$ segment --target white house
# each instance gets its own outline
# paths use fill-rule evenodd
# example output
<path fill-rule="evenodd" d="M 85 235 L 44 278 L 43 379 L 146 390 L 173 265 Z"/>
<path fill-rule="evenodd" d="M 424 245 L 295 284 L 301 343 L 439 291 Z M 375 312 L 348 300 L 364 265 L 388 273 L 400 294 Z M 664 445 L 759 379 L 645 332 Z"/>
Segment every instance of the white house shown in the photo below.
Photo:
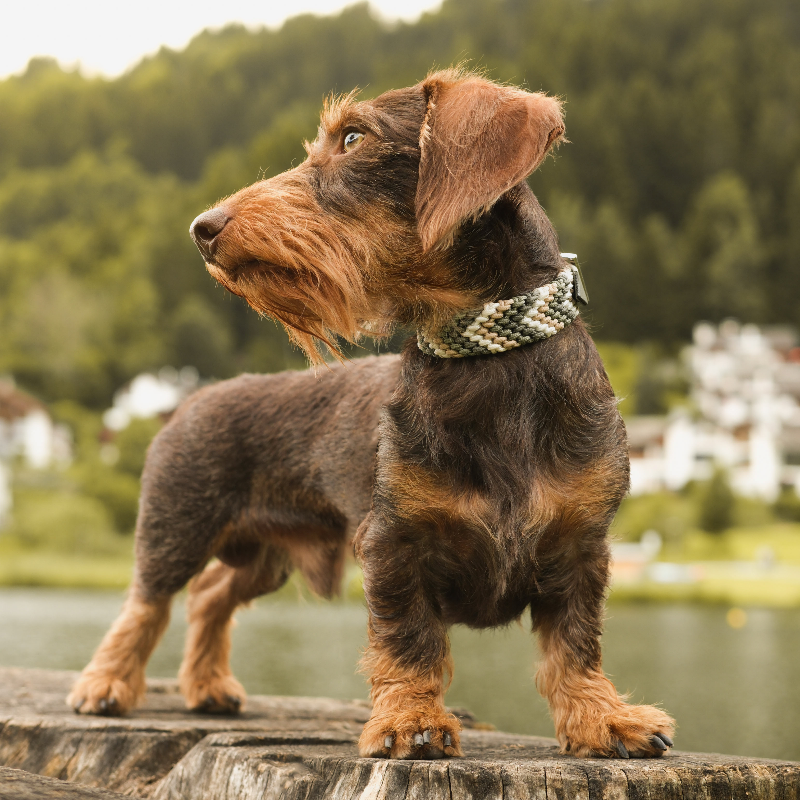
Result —
<path fill-rule="evenodd" d="M 0 527 L 6 522 L 12 506 L 11 477 L 11 464 L 19 458 L 29 467 L 35 469 L 45 469 L 55 462 L 68 463 L 71 459 L 71 439 L 69 431 L 65 426 L 54 424 L 44 405 L 34 398 L 19 390 L 11 379 L 0 379 Z"/>
<path fill-rule="evenodd" d="M 685 352 L 691 383 L 690 399 L 692 408 L 680 409 L 665 417 L 635 417 L 627 420 L 631 461 L 631 493 L 638 494 L 666 489 L 679 489 L 691 480 L 709 479 L 716 465 L 728 470 L 734 490 L 746 495 L 774 501 L 782 486 L 792 486 L 800 493 L 800 353 L 795 332 L 785 328 L 763 329 L 729 320 L 717 327 L 705 322 L 695 326 L 693 344 Z"/>
<path fill-rule="evenodd" d="M 145 419 L 168 413 L 174 410 L 185 397 L 197 388 L 200 376 L 194 367 L 186 366 L 179 371 L 171 367 L 163 367 L 157 375 L 149 373 L 141 373 L 114 395 L 112 407 L 104 411 L 103 420 L 107 428 L 114 431 L 124 430 L 133 418 Z"/>
<path fill-rule="evenodd" d="M 0 460 L 8 463 L 20 456 L 28 466 L 37 469 L 47 468 L 54 461 L 69 461 L 71 457 L 71 448 L 69 432 L 64 426 L 54 424 L 44 405 L 34 398 L 19 390 L 11 380 L 3 379 L 0 383 Z"/>

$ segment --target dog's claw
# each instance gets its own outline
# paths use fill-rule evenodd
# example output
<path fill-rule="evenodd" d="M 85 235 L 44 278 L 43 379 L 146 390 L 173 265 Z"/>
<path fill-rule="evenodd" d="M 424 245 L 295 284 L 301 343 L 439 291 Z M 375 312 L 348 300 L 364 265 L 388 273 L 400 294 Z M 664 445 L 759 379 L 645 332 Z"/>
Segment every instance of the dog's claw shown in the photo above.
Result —
<path fill-rule="evenodd" d="M 419 733 L 416 733 L 413 738 L 413 742 L 415 747 L 420 747 L 423 745 L 424 741 L 423 735 Z"/>
<path fill-rule="evenodd" d="M 673 747 L 674 743 L 672 739 L 667 735 L 658 731 L 654 736 L 659 738 L 663 743 L 669 747 Z"/>
<path fill-rule="evenodd" d="M 630 756 L 627 749 L 624 744 L 621 740 L 616 740 L 615 748 L 620 758 L 629 760 Z"/>
<path fill-rule="evenodd" d="M 657 750 L 663 752 L 668 749 L 668 745 L 660 738 L 658 734 L 656 734 L 651 737 L 650 741 L 652 746 Z"/>
<path fill-rule="evenodd" d="M 450 734 L 446 732 L 443 736 L 443 743 L 444 747 L 450 747 L 452 744 L 452 738 Z"/>
<path fill-rule="evenodd" d="M 241 705 L 241 700 L 238 696 L 232 695 L 227 695 L 226 698 L 229 704 L 233 709 L 238 710 Z"/>
<path fill-rule="evenodd" d="M 81 708 L 84 704 L 86 700 L 85 696 L 84 698 L 79 699 L 76 703 L 73 704 L 73 710 L 78 714 Z"/>
<path fill-rule="evenodd" d="M 423 732 L 423 743 L 427 745 L 431 743 L 431 734 L 430 730 L 427 730 Z"/>
<path fill-rule="evenodd" d="M 98 705 L 100 712 L 104 714 L 108 711 L 109 705 L 107 700 L 104 698 L 99 701 Z"/>
<path fill-rule="evenodd" d="M 201 705 L 202 708 L 207 709 L 213 707 L 215 703 L 214 699 L 210 696 L 207 696 Z"/>
<path fill-rule="evenodd" d="M 389 735 L 387 735 L 384 740 L 384 746 L 387 750 L 391 750 L 391 749 L 393 745 L 393 736 Z"/>

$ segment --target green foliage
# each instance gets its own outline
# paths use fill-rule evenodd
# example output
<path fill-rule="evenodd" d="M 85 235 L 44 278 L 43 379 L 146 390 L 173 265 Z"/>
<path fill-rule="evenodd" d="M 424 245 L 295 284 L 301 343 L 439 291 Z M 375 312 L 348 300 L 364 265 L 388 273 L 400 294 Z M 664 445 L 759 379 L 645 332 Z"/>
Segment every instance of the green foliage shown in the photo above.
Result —
<path fill-rule="evenodd" d="M 58 473 L 48 476 L 55 490 L 51 495 L 43 491 L 37 496 L 40 509 L 51 504 L 58 510 L 64 502 L 63 496 L 78 497 L 77 502 L 100 509 L 100 514 L 90 526 L 92 530 L 102 530 L 106 540 L 111 541 L 119 538 L 118 534 L 132 534 L 135 526 L 140 488 L 140 477 L 144 464 L 147 448 L 162 424 L 160 419 L 135 419 L 110 442 L 104 433 L 100 415 L 71 401 L 62 401 L 53 405 L 52 411 L 55 419 L 70 426 L 74 437 L 75 461 L 65 473 Z M 43 531 L 35 540 L 37 546 L 47 550 L 50 546 L 47 536 Z M 52 547 L 59 548 L 59 534 L 55 532 Z M 25 485 L 31 483 L 33 476 L 26 476 Z M 28 537 L 24 540 L 34 542 L 34 538 Z M 22 502 L 26 503 L 23 491 Z M 17 499 L 15 494 L 15 516 Z"/>
<path fill-rule="evenodd" d="M 795 522 L 800 522 L 800 497 L 794 489 L 786 487 L 782 490 L 774 505 L 774 509 L 776 516 L 780 519 Z"/>
<path fill-rule="evenodd" d="M 96 463 L 79 471 L 80 481 L 79 485 L 83 495 L 100 503 L 107 514 L 110 524 L 107 528 L 115 533 L 129 534 L 133 533 L 137 517 L 140 486 L 138 475 L 134 476 L 122 470 L 118 470 L 102 464 Z"/>
<path fill-rule="evenodd" d="M 94 456 L 74 466 L 71 473 L 75 478 L 82 493 L 101 502 L 113 522 L 113 530 L 122 534 L 131 534 L 135 527 L 140 489 L 140 478 L 144 465 L 146 453 L 150 443 L 162 424 L 158 418 L 150 419 L 134 419 L 108 443 L 99 448 Z"/>
<path fill-rule="evenodd" d="M 162 426 L 162 422 L 157 418 L 150 419 L 133 419 L 127 427 L 118 433 L 115 439 L 115 444 L 118 449 L 119 457 L 115 466 L 120 471 L 138 480 L 143 469 L 147 450 L 151 442 Z"/>
<path fill-rule="evenodd" d="M 597 345 L 607 373 L 620 403 L 622 416 L 664 414 L 677 405 L 685 404 L 688 382 L 685 370 L 680 359 L 671 353 L 669 349 L 650 343 L 635 346 L 616 342 L 598 341 Z"/>
<path fill-rule="evenodd" d="M 63 490 L 28 490 L 15 491 L 12 522 L 2 534 L 17 540 L 25 549 L 45 549 L 51 552 L 62 553 L 98 554 L 119 552 L 120 547 L 118 537 L 112 535 L 113 526 L 106 507 L 97 499 L 85 495 Z"/>
<path fill-rule="evenodd" d="M 684 535 L 696 525 L 697 515 L 696 503 L 690 495 L 667 492 L 629 497 L 623 501 L 612 525 L 611 533 L 614 537 L 629 541 L 638 541 L 646 530 L 656 530 L 668 544 L 680 541 Z"/>
<path fill-rule="evenodd" d="M 734 496 L 729 483 L 727 475 L 723 469 L 716 469 L 711 478 L 701 492 L 699 508 L 699 524 L 702 529 L 711 533 L 720 533 L 732 526 L 733 518 Z"/>
<path fill-rule="evenodd" d="M 673 557 L 678 557 L 693 537 L 707 537 L 710 533 L 716 538 L 724 531 L 734 528 L 745 531 L 752 531 L 775 526 L 784 519 L 800 520 L 786 516 L 780 503 L 771 504 L 761 500 L 736 495 L 731 491 L 725 471 L 717 470 L 709 481 L 690 484 L 680 492 L 665 491 L 652 494 L 632 496 L 624 499 L 612 525 L 612 536 L 625 541 L 638 541 L 646 530 L 654 529 L 661 534 Z M 792 508 L 800 507 L 800 502 L 787 498 L 785 502 L 792 502 Z M 797 540 L 797 549 L 800 554 L 800 534 Z"/>
<path fill-rule="evenodd" d="M 266 323 L 212 282 L 186 233 L 193 216 L 244 184 L 278 173 L 305 158 L 300 140 L 313 137 L 323 96 L 362 86 L 366 97 L 419 80 L 431 68 L 477 57 L 488 75 L 563 97 L 570 141 L 530 179 L 557 228 L 563 249 L 580 253 L 593 303 L 585 315 L 602 341 L 657 342 L 665 359 L 699 318 L 800 324 L 800 227 L 800 36 L 796 5 L 789 0 L 595 0 L 446 0 L 441 9 L 412 24 L 385 25 L 360 3 L 333 17 L 297 16 L 279 30 L 252 31 L 236 25 L 198 35 L 181 53 L 164 48 L 116 80 L 88 78 L 46 59 L 33 59 L 25 73 L 0 82 L 0 369 L 46 400 L 70 399 L 92 409 L 106 408 L 118 386 L 143 369 L 193 364 L 205 378 L 223 378 L 243 370 L 276 370 L 303 364 L 280 329 Z M 643 411 L 669 407 L 672 378 L 638 369 L 640 381 L 625 392 Z"/>
<path fill-rule="evenodd" d="M 99 459 L 101 434 L 103 427 L 101 416 L 97 413 L 87 409 L 72 400 L 64 399 L 51 404 L 50 412 L 56 422 L 63 423 L 68 426 L 72 433 L 73 456 L 78 464 L 92 462 Z"/>
<path fill-rule="evenodd" d="M 176 363 L 183 365 L 189 364 L 197 368 L 201 374 L 221 378 L 230 376 L 234 364 L 231 332 L 210 302 L 198 294 L 190 294 L 180 304 L 174 314 L 172 322 L 174 329 L 174 351 Z"/>

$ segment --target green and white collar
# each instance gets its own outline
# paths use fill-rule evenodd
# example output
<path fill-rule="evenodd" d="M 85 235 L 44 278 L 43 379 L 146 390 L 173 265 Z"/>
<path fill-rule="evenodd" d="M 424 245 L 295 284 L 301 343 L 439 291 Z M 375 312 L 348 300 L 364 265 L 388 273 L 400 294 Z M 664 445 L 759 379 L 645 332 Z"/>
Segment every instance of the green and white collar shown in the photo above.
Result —
<path fill-rule="evenodd" d="M 460 314 L 435 333 L 418 331 L 418 347 L 425 353 L 442 358 L 456 358 L 503 353 L 521 346 L 549 338 L 565 328 L 578 316 L 577 303 L 588 304 L 588 295 L 585 290 L 575 254 L 563 253 L 561 257 L 571 263 L 552 282 L 512 299 L 486 303 L 482 309 L 475 309 Z"/>

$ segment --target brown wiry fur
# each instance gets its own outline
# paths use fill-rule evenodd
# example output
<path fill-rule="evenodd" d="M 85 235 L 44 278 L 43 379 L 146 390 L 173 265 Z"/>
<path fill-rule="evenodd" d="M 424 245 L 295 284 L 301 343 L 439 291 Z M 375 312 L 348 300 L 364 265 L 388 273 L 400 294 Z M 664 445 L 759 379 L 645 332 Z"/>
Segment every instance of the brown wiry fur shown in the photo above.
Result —
<path fill-rule="evenodd" d="M 451 676 L 453 670 L 452 659 L 448 656 L 439 664 L 427 669 L 399 667 L 391 653 L 383 653 L 371 646 L 361 665 L 364 672 L 369 675 L 373 712 L 363 731 L 360 741 L 360 748 L 363 753 L 401 758 L 437 758 L 463 755 L 460 743 L 461 725 L 457 718 L 446 710 L 444 705 L 445 675 Z M 431 739 L 420 748 L 414 746 L 413 737 L 422 731 L 431 731 Z M 387 730 L 391 731 L 392 746 L 386 747 Z M 445 740 L 446 735 L 450 737 L 448 745 Z M 369 630 L 372 640 L 372 626 Z"/>
<path fill-rule="evenodd" d="M 658 708 L 627 705 L 602 673 L 600 639 L 609 569 L 607 529 L 629 484 L 625 429 L 596 349 L 579 318 L 553 338 L 497 356 L 442 360 L 423 354 L 411 339 L 401 356 L 371 358 L 314 372 L 242 377 L 203 389 L 185 402 L 152 444 L 145 467 L 137 530 L 137 579 L 130 600 L 69 699 L 80 713 L 122 713 L 142 695 L 144 663 L 166 622 L 169 598 L 189 581 L 189 634 L 179 682 L 190 708 L 235 712 L 245 694 L 228 669 L 230 615 L 253 597 L 279 588 L 294 567 L 324 596 L 336 593 L 347 548 L 353 546 L 363 568 L 370 642 L 362 663 L 370 681 L 373 712 L 359 743 L 361 755 L 412 758 L 461 755 L 458 721 L 444 710 L 445 675 L 453 674 L 447 628 L 456 622 L 480 628 L 507 624 L 529 609 L 544 652 L 537 683 L 550 705 L 561 747 L 576 755 L 659 756 L 671 744 L 672 720 Z M 359 103 L 354 94 L 329 102 L 305 162 L 287 173 L 244 189 L 195 219 L 191 231 L 212 275 L 257 310 L 280 320 L 313 360 L 319 360 L 318 341 L 338 353 L 336 338 L 385 331 L 395 323 L 431 330 L 457 313 L 493 300 L 511 298 L 551 281 L 564 265 L 553 228 L 524 180 L 564 133 L 559 101 L 497 84 L 460 70 L 432 73 L 420 84 Z"/>
<path fill-rule="evenodd" d="M 448 247 L 464 219 L 478 219 L 507 191 L 520 182 L 537 167 L 564 132 L 560 102 L 552 98 L 482 81 L 470 80 L 462 70 L 448 70 L 430 77 L 427 83 L 428 104 L 420 138 L 420 178 L 416 195 L 416 214 L 423 248 L 428 251 L 432 246 Z M 497 150 L 513 151 L 517 156 L 512 160 L 498 162 Z M 471 178 L 466 185 L 460 177 L 467 173 Z M 437 125 L 432 128 L 431 119 L 435 117 Z"/>
<path fill-rule="evenodd" d="M 320 208 L 308 194 L 303 183 L 296 181 L 291 174 L 275 178 L 269 198 L 260 193 L 252 198 L 244 191 L 237 197 L 236 212 L 247 223 L 239 225 L 221 245 L 218 258 L 224 262 L 228 253 L 249 252 L 258 265 L 232 275 L 211 264 L 210 271 L 229 291 L 251 299 L 254 308 L 283 322 L 292 337 L 316 362 L 320 357 L 314 340 L 325 342 L 331 350 L 337 351 L 332 330 L 352 342 L 360 331 L 359 320 L 366 316 L 368 305 L 360 268 L 363 263 L 368 270 L 375 255 L 369 240 L 370 228 L 367 220 L 360 226 L 331 225 Z M 270 225 L 272 219 L 285 219 L 287 223 L 276 228 Z"/>
<path fill-rule="evenodd" d="M 579 757 L 617 755 L 617 742 L 624 742 L 629 751 L 641 753 L 648 751 L 653 731 L 672 732 L 673 722 L 665 712 L 652 706 L 632 706 L 627 704 L 624 697 L 620 697 L 611 682 L 599 668 L 586 671 L 578 668 L 569 660 L 569 647 L 550 632 L 540 629 L 539 641 L 543 656 L 536 678 L 537 688 L 548 701 L 552 710 L 558 740 L 563 750 Z"/>

